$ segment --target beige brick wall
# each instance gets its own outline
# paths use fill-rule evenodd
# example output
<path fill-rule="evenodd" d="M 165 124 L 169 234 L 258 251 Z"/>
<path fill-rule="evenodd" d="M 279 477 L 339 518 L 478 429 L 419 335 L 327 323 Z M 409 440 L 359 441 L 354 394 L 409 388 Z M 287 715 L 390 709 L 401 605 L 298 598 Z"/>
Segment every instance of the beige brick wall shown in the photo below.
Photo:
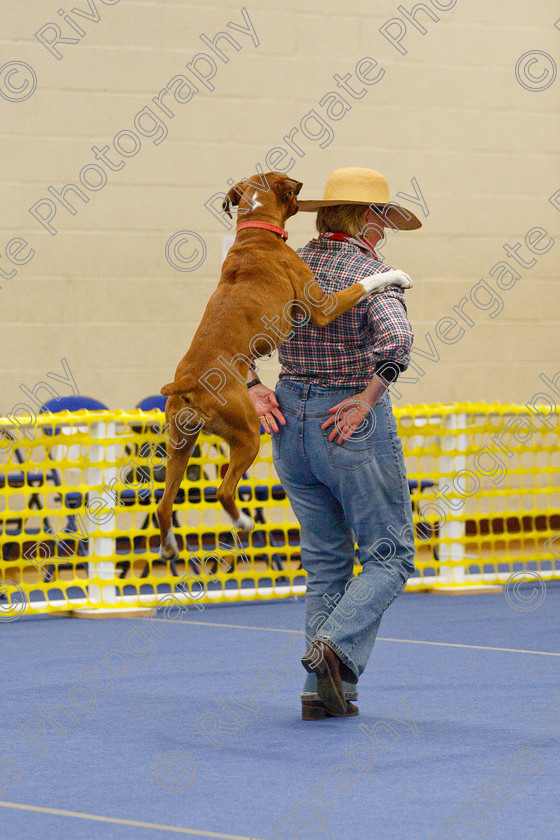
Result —
<path fill-rule="evenodd" d="M 194 332 L 219 275 L 223 237 L 230 232 L 203 205 L 229 181 L 252 174 L 273 146 L 287 147 L 284 138 L 313 107 L 325 120 L 330 142 L 294 135 L 302 150 L 291 173 L 305 184 L 301 197 L 319 197 L 329 171 L 351 164 L 379 169 L 388 177 L 392 191 L 414 195 L 412 178 L 421 190 L 430 215 L 404 200 L 425 221 L 421 231 L 390 235 L 382 251 L 386 261 L 411 273 L 416 287 L 407 295 L 416 348 L 434 357 L 415 356 L 424 373 L 410 371 L 396 404 L 467 400 L 527 401 L 539 388 L 538 374 L 560 371 L 558 270 L 560 209 L 547 200 L 560 189 L 558 80 L 552 81 L 553 68 L 560 62 L 559 8 L 556 0 L 528 4 L 519 0 L 430 0 L 424 5 L 441 19 L 436 22 L 419 11 L 423 35 L 405 15 L 415 3 L 317 0 L 248 3 L 244 19 L 241 3 L 216 0 L 211 5 L 175 0 L 79 0 L 62 8 L 83 10 L 63 21 L 59 2 L 6 0 L 3 10 L 0 83 L 2 198 L 0 205 L 1 337 L 1 414 L 25 399 L 18 385 L 33 386 L 50 372 L 62 374 L 61 358 L 66 358 L 81 393 L 96 397 L 113 407 L 130 407 L 169 381 Z M 183 73 L 194 87 L 196 77 L 186 67 L 197 53 L 214 54 L 199 36 L 229 31 L 241 49 L 220 42 L 229 62 L 217 58 L 212 92 L 199 81 L 200 91 L 182 105 L 168 93 L 159 109 L 152 100 L 173 78 Z M 508 289 L 500 292 L 489 270 L 507 257 L 503 245 L 521 243 L 519 254 L 528 262 L 525 234 L 538 226 L 557 241 Z M 483 278 L 500 296 L 503 307 L 495 318 L 469 301 L 462 310 L 474 323 L 454 346 L 437 338 L 436 326 Z M 108 183 L 97 191 L 80 185 L 80 170 L 96 161 L 91 146 L 111 145 L 118 132 L 133 130 L 142 144 L 135 156 L 110 155 L 125 164 L 118 172 L 101 163 Z M 195 272 L 179 272 L 165 260 L 165 247 L 172 234 L 182 230 L 195 231 L 207 244 L 206 260 Z M 350 74 L 355 89 L 365 88 L 355 77 L 356 64 L 369 55 L 385 73 L 360 99 L 338 89 L 332 76 Z M 320 98 L 337 89 L 353 107 L 339 122 L 326 118 Z M 301 214 L 289 222 L 290 244 L 298 248 L 314 234 L 313 215 Z M 77 212 L 69 213 L 47 189 L 76 183 L 89 201 L 68 195 Z M 28 211 L 45 198 L 55 205 L 54 236 Z M 51 39 L 56 30 L 46 24 L 60 25 L 61 35 L 79 42 L 58 44 L 59 60 L 35 36 Z M 279 368 L 273 359 L 264 365 L 263 379 L 272 385 Z M 156 126 L 145 115 L 135 129 L 135 116 L 148 105 L 159 118 Z M 11 239 L 24 239 L 34 251 L 21 250 L 12 242 L 10 260 L 6 250 Z M 400 50 L 379 31 L 383 25 L 390 35 L 402 34 Z M 521 55 L 536 50 L 521 69 L 514 71 Z M 197 67 L 205 73 L 211 66 L 199 57 Z"/>

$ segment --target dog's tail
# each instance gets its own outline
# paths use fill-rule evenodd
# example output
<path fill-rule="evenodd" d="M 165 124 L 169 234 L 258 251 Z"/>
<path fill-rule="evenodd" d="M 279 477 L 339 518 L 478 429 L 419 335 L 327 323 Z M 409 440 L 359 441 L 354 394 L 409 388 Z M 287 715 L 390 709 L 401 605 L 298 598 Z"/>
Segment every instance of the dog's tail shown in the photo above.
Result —
<path fill-rule="evenodd" d="M 185 396 L 187 392 L 191 391 L 196 380 L 194 380 L 192 376 L 187 375 L 177 380 L 162 387 L 160 392 L 163 396 L 180 395 Z"/>

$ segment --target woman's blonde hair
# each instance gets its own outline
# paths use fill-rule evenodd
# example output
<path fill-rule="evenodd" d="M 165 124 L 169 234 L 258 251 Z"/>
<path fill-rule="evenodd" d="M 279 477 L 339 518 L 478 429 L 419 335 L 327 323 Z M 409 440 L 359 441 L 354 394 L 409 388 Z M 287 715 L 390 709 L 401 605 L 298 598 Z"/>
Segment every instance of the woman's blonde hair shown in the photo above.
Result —
<path fill-rule="evenodd" d="M 318 210 L 316 220 L 316 227 L 319 233 L 331 232 L 340 233 L 344 233 L 353 236 L 358 236 L 365 226 L 364 215 L 368 205 L 360 205 L 342 204 L 338 205 L 322 207 Z"/>

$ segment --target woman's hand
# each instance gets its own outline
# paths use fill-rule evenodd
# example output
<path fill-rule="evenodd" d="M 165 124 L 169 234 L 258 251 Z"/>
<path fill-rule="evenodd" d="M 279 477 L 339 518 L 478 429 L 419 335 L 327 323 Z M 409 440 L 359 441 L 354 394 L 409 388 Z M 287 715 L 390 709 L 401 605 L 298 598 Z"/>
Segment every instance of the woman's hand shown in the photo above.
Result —
<path fill-rule="evenodd" d="M 249 389 L 249 396 L 266 430 L 270 433 L 270 426 L 275 433 L 279 431 L 276 419 L 283 425 L 287 422 L 279 408 L 275 392 L 262 384 L 258 384 Z"/>
<path fill-rule="evenodd" d="M 333 441 L 338 434 L 339 436 L 335 443 L 340 444 L 349 439 L 360 426 L 371 411 L 373 407 L 367 401 L 363 391 L 352 397 L 346 399 L 329 409 L 331 416 L 320 426 L 324 430 L 334 424 L 334 428 L 329 435 L 329 441 Z"/>

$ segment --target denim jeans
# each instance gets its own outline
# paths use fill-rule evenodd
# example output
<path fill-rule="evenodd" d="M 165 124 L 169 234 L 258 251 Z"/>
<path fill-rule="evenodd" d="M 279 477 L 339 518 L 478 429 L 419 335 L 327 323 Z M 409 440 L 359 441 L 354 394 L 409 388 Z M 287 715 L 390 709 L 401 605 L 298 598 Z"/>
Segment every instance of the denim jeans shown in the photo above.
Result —
<path fill-rule="evenodd" d="M 302 564 L 307 573 L 306 616 L 305 634 L 307 645 L 314 638 L 326 642 L 342 659 L 344 687 L 354 688 L 370 657 L 383 613 L 404 587 L 407 579 L 414 570 L 414 545 L 411 504 L 401 444 L 388 393 L 384 394 L 354 435 L 340 445 L 327 439 L 334 426 L 321 430 L 321 424 L 330 416 L 329 409 L 346 398 L 356 396 L 356 389 L 326 388 L 284 378 L 276 385 L 276 396 L 287 423 L 271 436 L 274 465 L 300 524 Z M 316 676 L 308 673 L 303 691 L 316 691 Z M 362 572 L 354 578 L 355 542 L 358 546 Z"/>

